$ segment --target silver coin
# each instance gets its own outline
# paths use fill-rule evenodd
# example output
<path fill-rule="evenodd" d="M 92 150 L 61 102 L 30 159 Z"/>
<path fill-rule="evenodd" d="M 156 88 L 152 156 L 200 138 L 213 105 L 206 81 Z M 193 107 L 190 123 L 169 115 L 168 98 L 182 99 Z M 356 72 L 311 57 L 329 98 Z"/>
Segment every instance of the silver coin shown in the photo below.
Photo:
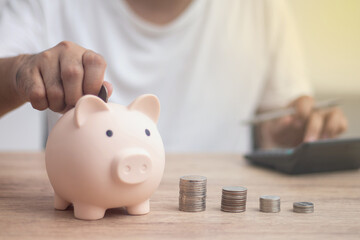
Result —
<path fill-rule="evenodd" d="M 247 191 L 247 188 L 239 186 L 226 186 L 222 188 L 223 192 L 243 192 Z"/>
<path fill-rule="evenodd" d="M 245 204 L 246 202 L 246 200 L 236 201 L 230 201 L 222 200 L 221 203 L 226 204 Z"/>
<path fill-rule="evenodd" d="M 199 186 L 206 186 L 207 182 L 208 181 L 194 181 L 186 180 L 186 181 L 184 180 L 180 180 L 179 183 L 180 185 L 184 185 L 184 186 L 188 185 Z"/>
<path fill-rule="evenodd" d="M 206 205 L 190 205 L 192 206 L 184 205 L 179 205 L 179 209 L 190 210 L 202 209 L 206 208 Z"/>
<path fill-rule="evenodd" d="M 264 195 L 260 197 L 260 200 L 263 201 L 268 201 L 266 200 L 271 201 L 276 201 L 280 200 L 280 197 L 278 196 L 268 195 Z"/>
<path fill-rule="evenodd" d="M 207 195 L 203 194 L 189 194 L 183 195 L 185 194 L 181 194 L 180 193 L 179 198 L 206 198 Z"/>
<path fill-rule="evenodd" d="M 277 202 L 273 203 L 265 203 L 267 204 L 263 203 L 260 203 L 260 206 L 265 207 L 267 207 L 280 206 L 280 202 Z"/>
<path fill-rule="evenodd" d="M 223 197 L 228 198 L 242 198 L 240 197 L 245 198 L 247 197 L 247 194 L 222 194 Z"/>
<path fill-rule="evenodd" d="M 227 195 L 222 195 L 222 199 L 233 200 L 243 200 L 247 198 L 247 196 L 245 195 L 235 195 L 231 196 Z"/>
<path fill-rule="evenodd" d="M 233 209 L 221 208 L 222 211 L 227 212 L 237 213 L 244 212 L 247 210 L 245 209 Z"/>
<path fill-rule="evenodd" d="M 314 204 L 310 202 L 294 202 L 293 205 L 293 207 L 302 208 L 313 208 L 314 206 Z"/>
<path fill-rule="evenodd" d="M 179 206 L 179 209 L 184 210 L 198 210 L 205 209 L 206 207 L 206 205 L 191 206 L 187 206 L 183 205 L 184 206 Z"/>
<path fill-rule="evenodd" d="M 179 192 L 186 192 L 184 193 L 189 192 L 206 192 L 206 188 L 202 189 L 198 189 L 188 188 L 181 188 L 180 187 Z"/>
<path fill-rule="evenodd" d="M 188 183 L 192 182 L 193 183 L 198 184 L 202 184 L 207 182 L 207 181 L 206 177 L 200 176 L 185 176 L 181 178 L 180 177 L 180 182 L 185 184 Z"/>
<path fill-rule="evenodd" d="M 201 212 L 206 210 L 206 208 L 202 208 L 204 209 L 179 209 L 180 211 L 187 212 Z"/>
<path fill-rule="evenodd" d="M 180 204 L 184 206 L 196 206 L 203 205 L 206 203 L 204 202 L 193 202 L 189 201 L 185 202 L 183 201 L 179 201 L 179 205 Z"/>
<path fill-rule="evenodd" d="M 246 206 L 230 206 L 222 205 L 221 208 L 229 210 L 239 210 L 246 209 Z"/>
<path fill-rule="evenodd" d="M 247 209 L 246 208 L 247 188 L 239 186 L 226 186 L 222 188 L 221 209 L 222 211 L 229 212 L 237 213 L 239 212 L 243 212 Z"/>
<path fill-rule="evenodd" d="M 276 209 L 268 210 L 262 209 L 259 211 L 266 213 L 276 213 L 280 212 L 280 209 Z"/>
<path fill-rule="evenodd" d="M 295 208 L 292 210 L 297 213 L 313 213 L 314 211 L 314 209 L 313 208 L 304 210 L 305 209 Z"/>
<path fill-rule="evenodd" d="M 181 183 L 179 185 L 180 187 L 189 188 L 206 188 L 206 183 L 202 184 L 196 184 L 192 182 L 190 183 L 185 184 Z"/>
<path fill-rule="evenodd" d="M 195 204 L 191 203 L 193 204 L 180 204 L 179 206 L 183 208 L 195 208 L 204 207 L 207 205 L 204 203 Z"/>
<path fill-rule="evenodd" d="M 246 203 L 236 204 L 223 204 L 225 203 L 221 204 L 221 206 L 226 207 L 230 207 L 237 208 L 246 207 Z"/>
<path fill-rule="evenodd" d="M 280 205 L 272 205 L 266 206 L 260 205 L 260 208 L 263 209 L 276 209 L 280 208 Z"/>
<path fill-rule="evenodd" d="M 261 196 L 259 200 L 259 207 L 261 212 L 270 213 L 275 213 L 280 212 L 280 198 L 279 196 L 267 195 L 263 195 L 265 196 Z"/>
<path fill-rule="evenodd" d="M 206 189 L 202 190 L 191 190 L 181 189 L 180 188 L 179 193 L 183 193 L 185 194 L 190 193 L 188 194 L 193 193 L 206 194 Z"/>
<path fill-rule="evenodd" d="M 278 207 L 260 207 L 260 211 L 266 211 L 275 210 L 279 210 L 280 208 L 280 206 L 276 206 Z"/>
<path fill-rule="evenodd" d="M 182 176 L 180 179 L 180 181 L 184 181 L 197 182 L 207 181 L 207 178 L 203 176 L 195 175 L 185 175 L 187 176 Z"/>
<path fill-rule="evenodd" d="M 246 195 L 247 193 L 247 191 L 238 191 L 240 192 L 234 191 L 229 192 L 231 191 L 224 191 L 223 189 L 222 194 L 231 195 Z"/>
<path fill-rule="evenodd" d="M 188 189 L 184 189 L 180 188 L 179 193 L 186 193 L 184 194 L 189 193 L 199 193 L 204 194 L 206 193 L 206 189 L 200 190 Z"/>
<path fill-rule="evenodd" d="M 204 194 L 180 194 L 179 197 L 181 197 L 186 198 L 184 197 L 192 198 L 196 198 L 205 197 L 208 195 Z"/>
<path fill-rule="evenodd" d="M 206 195 L 197 195 L 199 196 L 195 195 L 180 195 L 179 198 L 184 199 L 199 200 L 201 200 L 206 199 Z"/>
<path fill-rule="evenodd" d="M 246 208 L 246 204 L 240 205 L 226 205 L 222 204 L 221 206 L 222 208 L 237 209 L 242 209 Z"/>
<path fill-rule="evenodd" d="M 206 205 L 179 205 L 179 208 L 182 209 L 202 209 L 206 207 Z"/>
<path fill-rule="evenodd" d="M 247 201 L 246 198 L 238 199 L 231 199 L 223 198 L 223 196 L 221 200 L 225 202 L 246 202 Z"/>
<path fill-rule="evenodd" d="M 181 202 L 180 200 L 179 204 L 182 206 L 188 207 L 192 207 L 205 206 L 206 204 L 206 202 L 205 201 L 199 202 Z"/>
<path fill-rule="evenodd" d="M 226 201 L 222 200 L 221 203 L 222 204 L 228 204 L 235 205 L 246 204 L 246 201 L 235 201 L 237 202 L 231 201 Z"/>
<path fill-rule="evenodd" d="M 205 187 L 197 188 L 199 187 L 184 187 L 180 186 L 180 191 L 182 191 L 186 192 L 187 191 L 192 192 L 196 191 L 194 192 L 201 192 L 206 191 L 207 188 Z"/>
<path fill-rule="evenodd" d="M 179 207 L 183 209 L 189 209 L 202 208 L 206 207 L 206 204 L 204 203 L 200 204 L 180 204 Z"/>
<path fill-rule="evenodd" d="M 280 209 L 280 206 L 267 206 L 269 207 L 260 206 L 260 209 Z"/>
<path fill-rule="evenodd" d="M 246 200 L 247 198 L 247 196 L 232 196 L 222 195 L 222 199 L 231 200 Z"/>
<path fill-rule="evenodd" d="M 235 213 L 241 213 L 247 211 L 245 210 L 234 210 L 236 211 L 232 210 L 220 209 L 224 212 Z"/>
<path fill-rule="evenodd" d="M 186 212 L 196 212 L 205 211 L 206 207 L 206 193 L 207 189 L 206 186 L 207 182 L 207 178 L 202 176 L 194 175 L 189 175 L 180 177 L 179 186 L 179 210 Z"/>
<path fill-rule="evenodd" d="M 194 203 L 201 202 L 205 202 L 206 198 L 200 199 L 193 199 L 183 198 L 179 198 L 179 201 L 186 202 L 196 202 Z"/>
<path fill-rule="evenodd" d="M 186 205 L 187 207 L 187 205 L 191 206 L 189 205 L 195 205 L 193 206 L 198 205 L 204 205 L 205 203 L 205 201 L 181 201 L 180 199 L 179 204 Z"/>
<path fill-rule="evenodd" d="M 201 188 L 191 187 L 180 187 L 180 191 L 187 192 L 202 192 L 206 191 L 207 188 L 206 187 L 202 188 L 204 187 Z"/>
<path fill-rule="evenodd" d="M 279 208 L 280 206 L 280 204 L 275 204 L 277 205 L 273 204 L 275 205 L 260 205 L 260 208 Z"/>

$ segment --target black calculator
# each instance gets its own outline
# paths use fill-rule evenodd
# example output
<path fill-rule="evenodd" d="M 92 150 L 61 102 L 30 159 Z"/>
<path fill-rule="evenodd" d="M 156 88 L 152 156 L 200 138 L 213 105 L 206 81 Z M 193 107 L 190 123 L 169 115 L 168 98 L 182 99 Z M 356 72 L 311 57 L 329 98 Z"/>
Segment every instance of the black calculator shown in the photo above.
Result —
<path fill-rule="evenodd" d="M 249 160 L 253 164 L 269 168 L 290 174 L 298 174 L 335 171 L 356 169 L 360 169 L 360 138 L 355 139 L 341 139 L 323 140 L 303 143 L 297 147 L 292 149 L 258 150 L 244 156 Z"/>

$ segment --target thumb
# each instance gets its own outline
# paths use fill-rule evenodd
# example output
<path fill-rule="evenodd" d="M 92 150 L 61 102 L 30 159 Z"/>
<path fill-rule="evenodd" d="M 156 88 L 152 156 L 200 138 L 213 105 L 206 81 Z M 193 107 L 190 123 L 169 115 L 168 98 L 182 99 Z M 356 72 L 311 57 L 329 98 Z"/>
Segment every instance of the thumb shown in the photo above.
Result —
<path fill-rule="evenodd" d="M 103 83 L 105 86 L 108 92 L 108 97 L 110 97 L 111 96 L 113 91 L 113 87 L 111 83 L 106 81 L 103 82 Z"/>

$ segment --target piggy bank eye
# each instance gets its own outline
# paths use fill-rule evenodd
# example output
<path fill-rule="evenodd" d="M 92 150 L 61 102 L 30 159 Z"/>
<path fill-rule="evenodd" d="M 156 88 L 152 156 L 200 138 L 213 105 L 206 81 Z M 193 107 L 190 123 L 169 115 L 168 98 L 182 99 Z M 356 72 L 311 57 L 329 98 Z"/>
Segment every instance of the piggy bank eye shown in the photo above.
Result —
<path fill-rule="evenodd" d="M 108 137 L 112 137 L 113 135 L 113 134 L 112 130 L 108 130 L 107 129 L 106 134 Z"/>
<path fill-rule="evenodd" d="M 150 131 L 147 129 L 145 129 L 145 134 L 148 136 L 150 136 Z"/>

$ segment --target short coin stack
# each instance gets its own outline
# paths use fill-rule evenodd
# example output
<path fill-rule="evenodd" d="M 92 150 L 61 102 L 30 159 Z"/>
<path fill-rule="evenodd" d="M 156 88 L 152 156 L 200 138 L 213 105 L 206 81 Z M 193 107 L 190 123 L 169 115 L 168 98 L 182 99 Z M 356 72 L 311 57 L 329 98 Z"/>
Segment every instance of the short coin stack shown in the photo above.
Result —
<path fill-rule="evenodd" d="M 268 213 L 275 213 L 280 212 L 280 197 L 276 196 L 266 195 L 260 197 L 260 211 Z"/>
<path fill-rule="evenodd" d="M 187 212 L 196 212 L 205 211 L 206 207 L 206 190 L 207 178 L 202 176 L 192 175 L 180 177 L 180 181 L 179 185 L 180 189 L 179 194 L 180 192 L 179 201 L 179 210 Z"/>
<path fill-rule="evenodd" d="M 293 205 L 293 211 L 297 213 L 310 213 L 314 212 L 314 204 L 310 202 L 294 202 Z"/>
<path fill-rule="evenodd" d="M 226 212 L 230 212 L 235 213 L 243 212 L 247 209 L 246 208 L 247 188 L 238 186 L 230 186 L 226 187 L 223 187 L 222 192 L 221 210 Z"/>

